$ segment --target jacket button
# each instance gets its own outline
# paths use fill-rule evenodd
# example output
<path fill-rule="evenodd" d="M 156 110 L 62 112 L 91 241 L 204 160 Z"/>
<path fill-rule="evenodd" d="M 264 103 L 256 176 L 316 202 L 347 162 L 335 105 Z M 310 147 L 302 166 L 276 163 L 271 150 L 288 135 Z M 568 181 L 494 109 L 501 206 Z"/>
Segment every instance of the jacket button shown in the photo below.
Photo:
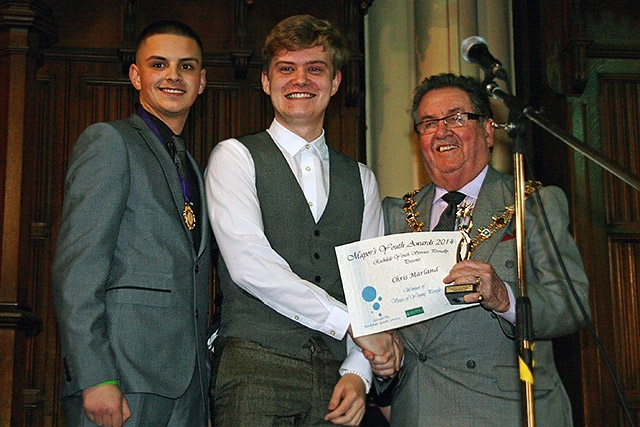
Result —
<path fill-rule="evenodd" d="M 425 362 L 427 360 L 427 356 L 426 352 L 421 352 L 418 357 L 419 361 L 421 362 Z"/>
<path fill-rule="evenodd" d="M 196 265 L 195 268 L 195 273 L 199 273 L 200 269 L 199 270 L 199 265 Z"/>
<path fill-rule="evenodd" d="M 468 360 L 466 364 L 467 368 L 470 369 L 474 369 L 476 366 L 476 362 L 473 360 Z"/>
<path fill-rule="evenodd" d="M 320 254 L 316 252 L 317 253 L 313 253 L 315 254 L 313 255 L 315 259 L 319 259 L 320 258 Z"/>
<path fill-rule="evenodd" d="M 319 236 L 320 234 L 320 230 L 316 229 L 315 231 L 314 229 L 314 234 L 315 236 Z"/>
<path fill-rule="evenodd" d="M 320 275 L 316 275 L 314 279 L 315 283 L 320 283 L 321 279 L 321 276 Z"/>

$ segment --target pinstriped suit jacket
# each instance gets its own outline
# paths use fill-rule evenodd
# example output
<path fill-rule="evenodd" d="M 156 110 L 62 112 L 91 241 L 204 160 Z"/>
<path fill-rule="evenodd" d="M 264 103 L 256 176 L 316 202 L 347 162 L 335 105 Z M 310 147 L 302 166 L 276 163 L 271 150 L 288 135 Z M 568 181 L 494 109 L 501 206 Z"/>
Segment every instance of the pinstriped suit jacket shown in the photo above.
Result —
<path fill-rule="evenodd" d="M 209 296 L 208 283 L 211 245 L 202 174 L 194 159 L 190 156 L 200 190 L 201 213 L 197 219 L 201 227 L 201 241 L 195 245 L 182 217 L 184 201 L 175 165 L 161 142 L 138 115 L 133 115 L 126 120 L 92 125 L 85 130 L 73 148 L 65 184 L 65 196 L 53 272 L 54 299 L 61 339 L 61 351 L 65 370 L 63 380 L 66 395 L 72 395 L 86 388 L 108 380 L 118 379 L 124 393 L 143 392 L 174 398 L 184 393 L 197 367 L 203 386 L 207 390 L 209 372 L 206 342 Z"/>
<path fill-rule="evenodd" d="M 405 345 L 405 360 L 403 378 L 392 400 L 392 426 L 508 426 L 521 424 L 521 403 L 515 331 L 511 324 L 479 306 L 474 306 L 401 329 L 400 333 Z M 535 344 L 534 388 L 536 425 L 558 427 L 571 424 L 570 404 L 555 367 L 551 339 L 576 331 L 583 326 L 584 321 L 558 266 L 542 224 L 541 213 L 531 196 L 526 203 L 526 251 L 528 294 L 531 301 Z M 587 297 L 588 284 L 577 248 L 568 230 L 568 206 L 563 192 L 558 187 L 544 187 L 539 190 L 555 238 L 581 301 L 589 313 Z M 501 279 L 517 293 L 517 270 L 513 221 L 478 246 L 471 257 L 491 264 Z M 499 216 L 507 205 L 513 205 L 513 177 L 501 174 L 490 167 L 473 211 L 474 229 L 492 223 L 492 216 Z M 387 234 L 410 232 L 403 209 L 404 200 L 396 198 L 387 198 L 383 202 Z M 433 184 L 428 184 L 415 196 L 416 208 L 427 230 L 435 191 Z"/>

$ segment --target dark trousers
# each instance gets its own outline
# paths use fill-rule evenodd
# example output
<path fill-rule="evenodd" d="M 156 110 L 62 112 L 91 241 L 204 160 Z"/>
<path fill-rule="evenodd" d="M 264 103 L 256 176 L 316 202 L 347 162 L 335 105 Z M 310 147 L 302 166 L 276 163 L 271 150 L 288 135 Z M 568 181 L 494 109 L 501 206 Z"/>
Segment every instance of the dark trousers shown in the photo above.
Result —
<path fill-rule="evenodd" d="M 230 338 L 226 338 L 223 346 L 216 345 L 212 386 L 214 417 L 214 426 L 224 427 L 287 426 L 321 426 L 334 425 L 324 420 L 333 389 L 340 377 L 338 372 L 342 361 L 337 361 L 321 338 L 313 338 L 294 355 L 286 354 L 253 342 Z"/>

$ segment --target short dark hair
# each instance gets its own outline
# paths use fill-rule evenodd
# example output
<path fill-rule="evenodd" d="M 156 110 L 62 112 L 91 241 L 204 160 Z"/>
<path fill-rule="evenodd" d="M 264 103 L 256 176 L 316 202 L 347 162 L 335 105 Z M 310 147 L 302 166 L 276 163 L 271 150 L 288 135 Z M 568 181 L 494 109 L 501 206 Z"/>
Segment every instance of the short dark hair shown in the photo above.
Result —
<path fill-rule="evenodd" d="M 203 46 L 201 40 L 196 32 L 189 26 L 179 21 L 171 20 L 162 20 L 153 23 L 144 28 L 139 35 L 136 44 L 136 56 L 141 44 L 148 38 L 154 35 L 165 34 L 170 34 L 187 37 L 196 41 L 200 51 L 201 57 L 203 53 Z"/>
<path fill-rule="evenodd" d="M 279 22 L 270 32 L 267 36 L 262 53 L 263 65 L 263 71 L 268 72 L 273 58 L 283 51 L 294 51 L 321 46 L 330 52 L 334 74 L 341 69 L 348 59 L 349 55 L 349 48 L 345 38 L 329 21 L 316 18 L 310 15 L 294 15 Z"/>
<path fill-rule="evenodd" d="M 420 103 L 425 94 L 434 89 L 449 88 L 457 88 L 463 90 L 468 94 L 475 113 L 487 118 L 493 117 L 488 94 L 480 81 L 472 77 L 457 75 L 450 73 L 442 73 L 424 79 L 420 85 L 416 87 L 414 94 L 412 106 L 412 116 L 414 123 L 418 122 L 417 111 Z"/>

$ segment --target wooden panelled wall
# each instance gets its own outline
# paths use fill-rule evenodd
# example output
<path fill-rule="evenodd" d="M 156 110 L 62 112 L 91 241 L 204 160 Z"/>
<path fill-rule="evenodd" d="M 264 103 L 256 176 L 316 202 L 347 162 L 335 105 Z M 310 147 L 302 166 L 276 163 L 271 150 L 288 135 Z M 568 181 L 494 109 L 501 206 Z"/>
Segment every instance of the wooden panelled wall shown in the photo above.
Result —
<path fill-rule="evenodd" d="M 590 300 L 594 329 L 604 351 L 600 350 L 596 339 L 585 329 L 579 334 L 557 340 L 556 358 L 574 408 L 574 418 L 576 426 L 628 426 L 630 417 L 636 426 L 640 421 L 640 192 L 622 181 L 540 129 L 531 129 L 531 146 L 537 178 L 545 183 L 560 185 L 570 196 L 574 236 L 578 242 L 591 285 Z M 531 100 L 531 104 L 542 109 L 546 117 L 616 163 L 626 172 L 640 176 L 640 30 L 637 25 L 640 15 L 637 0 L 538 0 L 513 3 L 518 94 Z M 628 409 L 628 417 L 619 397 L 605 359 L 609 361 Z"/>
<path fill-rule="evenodd" d="M 59 403 L 60 364 L 56 323 L 51 300 L 51 270 L 63 196 L 63 183 L 70 151 L 80 133 L 91 123 L 128 117 L 134 109 L 136 95 L 125 72 L 132 57 L 135 37 L 144 26 L 159 19 L 179 19 L 191 25 L 202 38 L 207 81 L 206 89 L 192 109 L 186 129 L 189 148 L 203 168 L 214 145 L 220 140 L 267 128 L 273 117 L 270 101 L 262 91 L 260 81 L 261 62 L 260 51 L 266 34 L 280 19 L 293 14 L 308 13 L 332 21 L 347 35 L 353 55 L 343 70 L 343 82 L 327 113 L 325 128 L 330 145 L 355 158 L 364 160 L 364 139 L 363 18 L 372 1 L 336 0 L 183 0 L 176 2 L 145 0 L 0 1 L 0 63 L 4 78 L 0 80 L 2 131 L 1 147 L 2 175 L 2 281 L 0 287 L 0 426 L 60 426 L 64 424 Z"/>
<path fill-rule="evenodd" d="M 190 149 L 203 166 L 213 145 L 221 139 L 264 128 L 271 119 L 270 104 L 259 88 L 259 50 L 265 33 L 282 17 L 297 13 L 312 13 L 332 20 L 346 32 L 356 55 L 346 69 L 343 86 L 331 105 L 326 124 L 330 144 L 362 161 L 364 150 L 362 55 L 362 15 L 373 1 L 341 0 L 183 0 L 176 2 L 141 0 L 0 0 L 0 169 L 0 208 L 3 214 L 0 235 L 0 426 L 60 426 L 58 340 L 50 292 L 50 271 L 62 199 L 62 185 L 69 152 L 79 133 L 91 122 L 120 118 L 131 113 L 135 96 L 123 71 L 136 33 L 149 22 L 170 16 L 191 24 L 203 38 L 208 79 L 207 89 L 194 106 L 188 125 Z M 517 93 L 543 109 L 547 117 L 638 176 L 640 172 L 640 37 L 638 0 L 513 0 Z M 638 193 L 541 130 L 532 129 L 530 148 L 538 180 L 561 186 L 568 194 L 572 209 L 573 231 L 581 250 L 592 286 L 590 298 L 594 325 L 637 425 L 640 411 L 640 200 Z M 556 357 L 573 404 L 576 425 L 597 426 L 628 425 L 595 338 L 585 331 L 558 341 Z"/>

